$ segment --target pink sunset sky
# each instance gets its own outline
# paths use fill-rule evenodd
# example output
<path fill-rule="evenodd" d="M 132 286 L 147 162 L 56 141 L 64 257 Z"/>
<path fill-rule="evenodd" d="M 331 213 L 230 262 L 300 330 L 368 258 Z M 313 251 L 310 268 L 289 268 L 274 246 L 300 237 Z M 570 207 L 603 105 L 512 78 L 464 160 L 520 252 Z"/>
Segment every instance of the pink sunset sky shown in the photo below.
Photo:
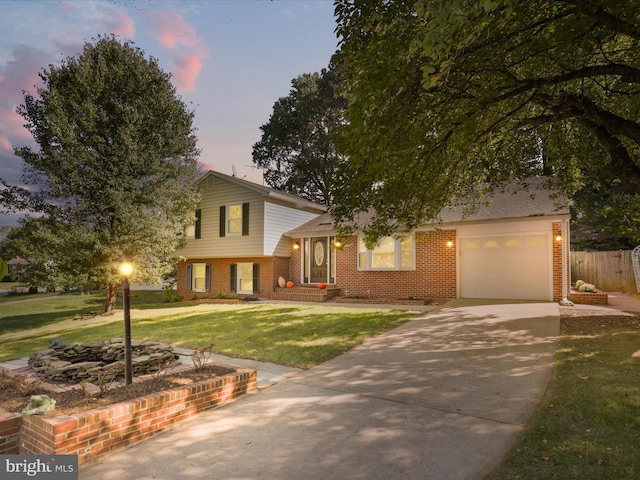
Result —
<path fill-rule="evenodd" d="M 234 165 L 239 176 L 258 183 L 262 181 L 261 172 L 252 167 L 251 146 L 260 139 L 260 126 L 269 120 L 274 102 L 289 93 L 292 79 L 304 73 L 315 72 L 327 67 L 337 44 L 332 0 L 274 0 L 148 1 L 31 1 L 25 2 L 9 1 L 0 3 L 0 177 L 12 184 L 19 184 L 23 161 L 13 154 L 13 146 L 32 145 L 32 139 L 16 109 L 23 101 L 23 89 L 35 94 L 39 73 L 44 67 L 80 53 L 85 42 L 90 42 L 99 35 L 112 34 L 123 40 L 130 40 L 148 56 L 154 56 L 163 70 L 171 74 L 178 93 L 195 113 L 195 123 L 201 153 L 200 161 L 207 168 L 230 174 Z M 2 215 L 0 210 L 0 225 L 15 225 L 17 216 Z"/>

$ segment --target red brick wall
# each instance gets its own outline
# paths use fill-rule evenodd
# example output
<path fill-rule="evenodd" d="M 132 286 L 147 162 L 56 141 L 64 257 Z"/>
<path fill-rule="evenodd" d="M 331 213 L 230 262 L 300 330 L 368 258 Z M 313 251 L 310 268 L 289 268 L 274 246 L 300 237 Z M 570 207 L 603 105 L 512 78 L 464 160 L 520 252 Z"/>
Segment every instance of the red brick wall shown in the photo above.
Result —
<path fill-rule="evenodd" d="M 215 378 L 182 388 L 176 388 L 138 398 L 130 402 L 124 402 L 99 410 L 92 410 L 71 416 L 56 414 L 55 411 L 45 415 L 24 416 L 22 420 L 20 454 L 77 454 L 80 466 L 99 456 L 142 440 L 170 426 L 193 417 L 203 411 L 217 405 L 228 402 L 241 395 L 255 390 L 257 381 L 256 371 L 241 369 L 235 373 Z"/>
<path fill-rule="evenodd" d="M 356 236 L 344 240 L 344 248 L 337 250 L 337 271 L 336 286 L 342 289 L 342 294 L 348 296 L 406 298 L 455 298 L 457 294 L 456 255 L 456 230 L 443 230 L 442 231 L 422 232 L 416 234 L 416 270 L 390 271 L 359 271 L 357 267 L 357 253 L 358 245 Z M 300 250 L 293 252 L 291 260 L 291 276 L 295 279 L 300 279 Z M 452 246 L 447 246 L 448 241 L 452 241 Z"/>
<path fill-rule="evenodd" d="M 278 286 L 278 277 L 282 276 L 286 280 L 292 280 L 297 284 L 297 278 L 294 279 L 290 274 L 290 263 L 289 258 L 279 257 L 273 257 L 273 273 L 271 287 L 273 292 Z"/>
<path fill-rule="evenodd" d="M 562 245 L 565 240 L 562 236 L 562 229 L 561 222 L 553 222 L 552 227 L 552 254 L 553 276 L 553 300 L 558 301 L 562 299 Z M 556 238 L 558 237 L 562 238 L 559 240 Z M 567 257 L 567 263 L 569 260 Z M 569 290 L 567 287 L 567 293 Z M 569 268 L 568 264 L 566 267 Z"/>
<path fill-rule="evenodd" d="M 19 453 L 19 446 L 21 415 L 7 412 L 0 412 L 0 454 L 15 454 Z"/>
<path fill-rule="evenodd" d="M 277 284 L 277 279 L 279 275 L 286 277 L 289 269 L 287 258 L 269 257 L 256 257 L 252 258 L 227 258 L 223 259 L 215 258 L 190 259 L 185 262 L 178 263 L 177 284 L 177 292 L 184 297 L 184 300 L 189 300 L 193 298 L 194 294 L 201 298 L 205 296 L 215 298 L 221 290 L 226 294 L 230 294 L 230 265 L 236 263 L 258 263 L 260 266 L 260 276 L 259 280 L 260 286 L 258 296 L 262 298 L 267 298 Z M 203 263 L 211 265 L 211 287 L 209 292 L 195 292 L 186 290 L 186 265 L 189 263 Z"/>

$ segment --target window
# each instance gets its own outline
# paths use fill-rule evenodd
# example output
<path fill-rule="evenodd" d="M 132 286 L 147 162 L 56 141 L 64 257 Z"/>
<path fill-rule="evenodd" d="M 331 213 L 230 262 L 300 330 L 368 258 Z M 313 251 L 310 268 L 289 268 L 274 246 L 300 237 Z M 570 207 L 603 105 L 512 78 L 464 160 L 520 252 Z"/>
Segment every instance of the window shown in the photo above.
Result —
<path fill-rule="evenodd" d="M 220 237 L 230 236 L 249 235 L 249 203 L 243 203 L 241 204 L 231 204 L 220 207 Z"/>
<path fill-rule="evenodd" d="M 210 289 L 210 265 L 202 263 L 197 263 L 193 264 L 187 264 L 186 277 L 187 290 L 202 292 L 209 291 Z"/>
<path fill-rule="evenodd" d="M 226 207 L 228 212 L 227 221 L 227 227 L 226 231 L 227 235 L 241 235 L 242 231 L 242 205 L 230 205 Z"/>
<path fill-rule="evenodd" d="M 195 213 L 195 220 L 194 224 L 187 226 L 185 230 L 185 237 L 191 239 L 197 239 L 201 238 L 201 209 L 197 209 Z"/>
<path fill-rule="evenodd" d="M 260 265 L 256 263 L 239 263 L 237 264 L 231 264 L 230 273 L 230 290 L 237 293 L 246 294 L 259 293 L 259 270 Z"/>
<path fill-rule="evenodd" d="M 373 249 L 367 249 L 363 237 L 359 238 L 358 259 L 358 268 L 361 270 L 396 270 L 411 269 L 415 268 L 415 251 L 414 240 L 412 236 L 400 236 L 396 237 L 382 237 Z"/>

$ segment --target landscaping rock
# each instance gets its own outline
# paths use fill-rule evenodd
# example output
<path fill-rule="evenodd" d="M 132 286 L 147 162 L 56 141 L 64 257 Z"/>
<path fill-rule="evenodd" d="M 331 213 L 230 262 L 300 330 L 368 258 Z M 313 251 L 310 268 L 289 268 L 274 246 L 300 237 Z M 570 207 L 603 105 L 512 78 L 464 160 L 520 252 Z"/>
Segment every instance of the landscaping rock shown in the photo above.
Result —
<path fill-rule="evenodd" d="M 29 357 L 28 364 L 36 373 L 52 380 L 77 382 L 86 381 L 97 383 L 104 380 L 106 369 L 112 370 L 112 375 L 124 376 L 124 368 L 113 369 L 115 362 L 124 360 L 125 345 L 122 338 L 115 338 L 107 340 L 83 344 L 77 344 L 57 349 L 47 349 L 39 351 Z M 172 346 L 158 342 L 135 340 L 131 342 L 132 348 L 132 374 L 139 375 L 154 372 L 173 365 L 179 356 L 173 350 Z"/>

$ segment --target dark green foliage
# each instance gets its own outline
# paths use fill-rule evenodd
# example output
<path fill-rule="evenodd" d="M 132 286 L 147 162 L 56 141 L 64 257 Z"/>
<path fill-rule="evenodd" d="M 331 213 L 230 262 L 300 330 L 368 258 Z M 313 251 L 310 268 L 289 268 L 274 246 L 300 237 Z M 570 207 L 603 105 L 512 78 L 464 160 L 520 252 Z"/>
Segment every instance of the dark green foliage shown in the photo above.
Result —
<path fill-rule="evenodd" d="M 195 186 L 198 152 L 192 123 L 193 115 L 177 95 L 168 75 L 160 69 L 155 58 L 147 59 L 139 49 L 110 37 L 86 44 L 79 58 L 68 58 L 59 66 L 50 66 L 39 73 L 44 85 L 35 95 L 25 91 L 24 103 L 18 109 L 39 148 L 21 147 L 14 152 L 25 161 L 24 182 L 31 186 L 29 195 L 15 189 L 11 202 L 45 213 L 42 219 L 24 221 L 23 226 L 34 234 L 25 236 L 32 240 L 22 256 L 50 260 L 60 270 L 77 278 L 80 284 L 109 285 L 108 310 L 115 303 L 115 286 L 121 281 L 116 275 L 117 264 L 124 255 L 132 256 L 136 264 L 136 280 L 157 280 L 171 265 L 171 255 L 180 245 L 180 233 L 191 219 L 198 198 Z"/>
<path fill-rule="evenodd" d="M 335 2 L 341 50 L 334 57 L 349 105 L 344 133 L 344 151 L 351 159 L 342 174 L 334 216 L 345 222 L 373 206 L 378 214 L 369 231 L 374 238 L 398 228 L 411 228 L 434 217 L 456 197 L 478 198 L 488 189 L 517 178 L 550 173 L 572 194 L 606 171 L 635 198 L 640 191 L 640 0 L 551 1 L 488 0 L 484 1 L 454 0 L 375 1 L 339 0 Z"/>
<path fill-rule="evenodd" d="M 8 275 L 8 266 L 7 261 L 1 258 L 0 259 L 0 281 L 2 281 L 2 279 Z"/>
<path fill-rule="evenodd" d="M 288 192 L 319 203 L 328 204 L 332 203 L 332 194 L 336 181 L 336 168 L 345 158 L 337 152 L 336 139 L 337 126 L 342 123 L 345 104 L 345 99 L 336 96 L 336 91 L 339 87 L 339 79 L 333 70 L 323 70 L 319 73 L 304 74 L 292 80 L 292 88 L 289 95 L 280 99 L 274 104 L 273 111 L 268 123 L 261 126 L 263 134 L 261 140 L 253 146 L 253 162 L 258 168 L 263 169 L 265 180 L 271 187 Z"/>

